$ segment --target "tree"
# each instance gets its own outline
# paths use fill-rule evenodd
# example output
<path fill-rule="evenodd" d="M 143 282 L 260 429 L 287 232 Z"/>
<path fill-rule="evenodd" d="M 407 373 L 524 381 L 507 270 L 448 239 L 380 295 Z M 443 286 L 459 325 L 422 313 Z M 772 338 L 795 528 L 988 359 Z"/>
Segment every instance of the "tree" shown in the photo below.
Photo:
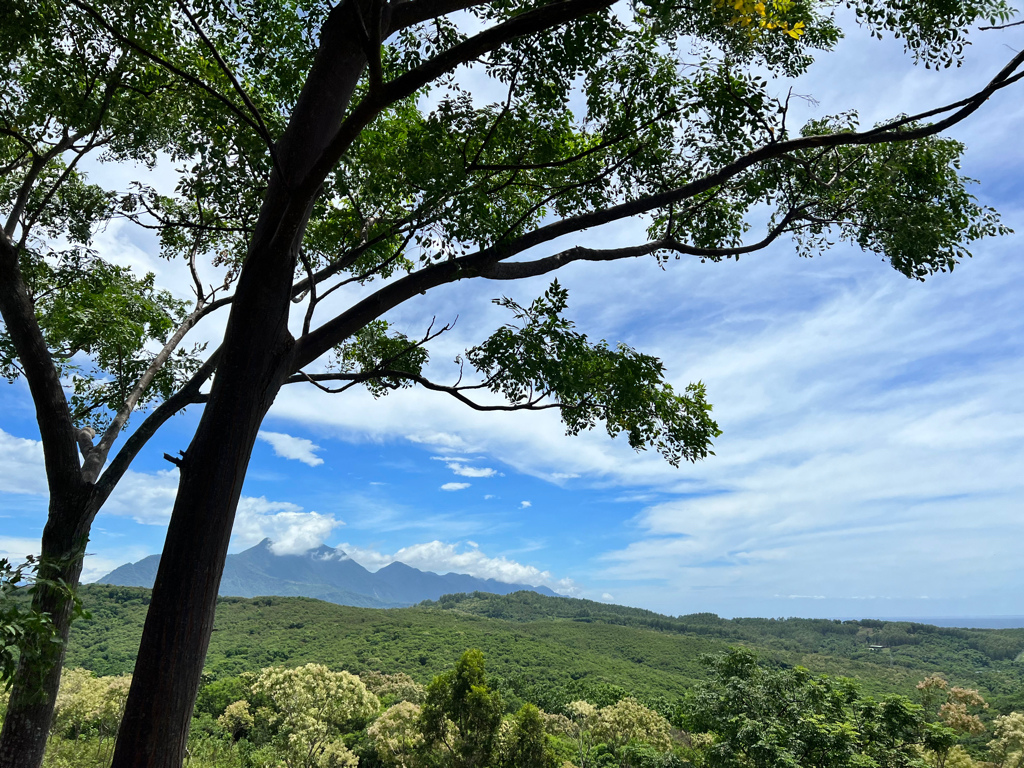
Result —
<path fill-rule="evenodd" d="M 996 765 L 1001 768 L 1024 768 L 1024 713 L 1018 712 L 1012 712 L 1009 714 L 996 717 L 994 722 L 993 731 L 995 738 L 988 744 Z"/>
<path fill-rule="evenodd" d="M 479 377 L 444 385 L 424 376 L 428 344 L 446 325 L 409 338 L 386 325 L 387 312 L 429 290 L 462 280 L 509 280 L 549 274 L 573 262 L 686 256 L 711 261 L 739 257 L 789 235 L 808 256 L 838 236 L 884 256 L 908 278 L 952 269 L 973 240 L 1003 231 L 994 214 L 969 196 L 956 166 L 962 145 L 938 136 L 1019 78 L 1020 55 L 964 101 L 860 131 L 854 115 L 827 116 L 796 129 L 787 124 L 787 106 L 760 73 L 796 75 L 840 38 L 832 2 L 725 3 L 712 0 L 685 6 L 654 0 L 617 5 L 611 0 L 476 3 L 460 0 L 293 0 L 129 2 L 125 0 L 17 0 L 4 6 L 2 44 L 12 55 L 11 105 L 25 108 L 2 123 L 7 221 L 0 243 L 0 302 L 11 353 L 35 400 L 51 496 L 42 556 L 74 563 L 60 578 L 73 586 L 91 521 L 127 463 L 163 420 L 186 404 L 204 403 L 197 434 L 179 459 L 180 483 L 114 762 L 123 765 L 179 765 L 212 624 L 216 595 L 242 481 L 260 423 L 282 386 L 299 384 L 340 391 L 362 383 L 379 395 L 408 384 L 440 391 L 481 410 L 558 408 L 570 434 L 602 423 L 636 448 L 655 447 L 673 463 L 705 457 L 717 432 L 702 384 L 676 392 L 666 382 L 662 362 L 627 347 L 591 342 L 563 316 L 568 298 L 557 284 L 533 304 L 502 300 L 516 321 L 483 340 L 459 360 Z M 73 288 L 66 303 L 47 304 L 53 286 L 77 285 L 94 262 L 86 250 L 92 224 L 116 214 L 159 231 L 165 255 L 182 259 L 195 277 L 196 302 L 189 312 L 142 279 L 104 268 L 105 289 Z M 850 0 L 870 32 L 896 32 L 926 65 L 949 65 L 963 52 L 966 28 L 980 17 L 1005 22 L 1011 9 L 1001 0 L 901 4 Z M 141 187 L 117 196 L 88 185 L 77 166 L 81 157 L 99 148 L 107 157 L 149 160 L 160 150 L 181 167 L 174 193 Z M 80 388 L 114 415 L 97 445 L 61 385 L 61 371 L 81 351 L 96 366 L 145 372 L 106 390 L 90 368 Z M 59 321 L 84 305 L 98 319 L 145 305 L 111 356 L 91 341 L 61 336 L 86 326 Z M 618 249 L 572 247 L 552 253 L 555 240 L 635 217 L 649 225 L 647 241 Z M 51 705 L 12 699 L 0 747 L 0 765 L 12 764 L 10 744 L 33 745 Z M 201 363 L 197 352 L 169 360 L 188 328 L 217 307 L 230 308 L 224 339 Z M 99 478 L 96 474 L 129 414 L 148 392 L 161 401 Z M 471 64 L 503 91 L 500 101 L 469 92 L 457 74 Z M 763 203 L 776 211 L 766 231 L 747 242 L 745 215 Z M 209 290 L 199 268 L 212 260 L 230 277 L 224 290 Z M 365 290 L 350 306 L 335 306 L 339 286 L 357 284 Z M 66 625 L 61 601 L 42 596 L 60 626 Z M 30 231 L 73 245 L 42 249 Z M 45 687 L 53 691 L 60 664 L 53 663 L 46 667 Z"/>
<path fill-rule="evenodd" d="M 755 653 L 744 649 L 735 649 L 723 655 L 705 658 L 711 672 L 711 680 L 699 687 L 681 715 L 682 725 L 695 732 L 714 734 L 714 742 L 705 749 L 705 764 L 712 768 L 732 766 L 814 766 L 818 768 L 840 768 L 867 765 L 899 767 L 919 764 L 919 746 L 931 743 L 922 708 L 901 696 L 888 696 L 880 701 L 861 697 L 853 680 L 815 676 L 802 667 L 775 670 L 759 665 Z"/>
<path fill-rule="evenodd" d="M 498 768 L 555 768 L 557 762 L 548 746 L 542 712 L 535 706 L 528 703 L 522 706 L 512 718 L 498 751 L 498 758 L 496 762 Z"/>
<path fill-rule="evenodd" d="M 421 728 L 426 746 L 435 748 L 443 753 L 442 764 L 456 768 L 483 768 L 489 764 L 494 751 L 498 729 L 502 721 L 503 704 L 500 695 L 487 687 L 484 668 L 484 656 L 479 650 L 471 649 L 463 654 L 453 670 L 437 676 L 428 687 L 426 699 L 421 711 Z"/>
<path fill-rule="evenodd" d="M 256 708 L 252 718 L 257 724 L 265 726 L 271 734 L 270 743 L 272 756 L 291 768 L 330 768 L 356 762 L 340 737 L 344 734 L 363 727 L 379 708 L 379 699 L 367 690 L 359 678 L 345 671 L 334 672 L 322 665 L 312 663 L 293 669 L 274 667 L 266 668 L 256 675 L 251 687 Z"/>
<path fill-rule="evenodd" d="M 386 765 L 401 768 L 412 768 L 416 763 L 416 756 L 425 741 L 419 727 L 421 719 L 421 708 L 418 704 L 407 701 L 401 701 L 387 709 L 367 730 L 367 735 L 379 758 Z"/>
<path fill-rule="evenodd" d="M 224 304 L 216 291 L 199 291 L 194 307 L 155 287 L 152 274 L 139 277 L 102 259 L 89 247 L 95 227 L 120 216 L 131 216 L 139 198 L 91 185 L 82 169 L 88 158 L 153 165 L 159 150 L 178 157 L 191 155 L 189 140 L 176 126 L 180 120 L 199 119 L 193 97 L 169 71 L 105 32 L 85 10 L 63 2 L 16 0 L 0 7 L 0 50 L 8 63 L 0 77 L 0 210 L 4 215 L 0 237 L 0 372 L 10 381 L 24 377 L 34 400 L 43 448 L 50 499 L 31 611 L 48 619 L 57 643 L 37 633 L 23 637 L 17 670 L 2 677 L 14 683 L 0 741 L 0 765 L 39 765 L 59 684 L 64 645 L 77 607 L 73 595 L 93 519 L 142 446 L 172 414 L 200 398 L 199 388 L 214 369 L 199 358 L 200 348 L 180 349 L 184 336 L 203 317 Z M 167 4 L 111 3 L 110 19 L 134 18 L 149 43 L 173 41 L 166 24 Z M 158 406 L 121 447 L 104 471 L 108 457 L 134 409 L 159 402 Z M 180 232 L 177 238 L 194 260 L 208 236 L 205 229 Z"/>

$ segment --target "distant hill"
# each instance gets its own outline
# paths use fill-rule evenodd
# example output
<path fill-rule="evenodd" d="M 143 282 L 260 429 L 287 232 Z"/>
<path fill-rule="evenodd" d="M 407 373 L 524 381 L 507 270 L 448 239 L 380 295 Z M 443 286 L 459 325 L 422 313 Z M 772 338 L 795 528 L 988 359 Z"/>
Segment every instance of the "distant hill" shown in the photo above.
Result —
<path fill-rule="evenodd" d="M 220 595 L 241 597 L 274 596 L 310 597 L 342 605 L 379 608 L 407 607 L 428 600 L 436 600 L 445 594 L 483 592 L 501 595 L 526 590 L 553 597 L 558 596 L 546 587 L 507 583 L 455 573 L 439 574 L 422 571 L 399 562 L 394 562 L 373 574 L 342 551 L 325 545 L 301 555 L 274 555 L 269 538 L 253 547 L 227 558 L 220 586 Z M 159 563 L 160 555 L 152 555 L 137 562 L 123 565 L 95 581 L 101 584 L 153 588 Z"/>
<path fill-rule="evenodd" d="M 874 697 L 894 693 L 915 696 L 915 684 L 929 674 L 944 674 L 952 684 L 980 689 L 992 705 L 986 717 L 1024 709 L 1024 630 L 953 630 L 911 622 L 744 619 L 725 620 L 708 613 L 673 617 L 642 610 L 570 598 L 553 598 L 526 591 L 500 596 L 481 592 L 443 596 L 440 600 L 397 610 L 381 610 L 337 605 L 299 597 L 220 598 L 204 673 L 217 680 L 273 664 L 294 665 L 316 662 L 358 673 L 368 671 L 405 672 L 422 684 L 451 667 L 466 648 L 480 648 L 485 654 L 489 675 L 513 711 L 528 700 L 550 712 L 576 697 L 607 704 L 626 692 L 667 713 L 706 672 L 700 656 L 740 644 L 753 649 L 769 664 L 807 666 L 812 672 L 854 677 Z M 82 587 L 80 593 L 89 616 L 73 623 L 66 663 L 106 675 L 131 672 L 149 602 L 149 590 L 96 584 Z"/>

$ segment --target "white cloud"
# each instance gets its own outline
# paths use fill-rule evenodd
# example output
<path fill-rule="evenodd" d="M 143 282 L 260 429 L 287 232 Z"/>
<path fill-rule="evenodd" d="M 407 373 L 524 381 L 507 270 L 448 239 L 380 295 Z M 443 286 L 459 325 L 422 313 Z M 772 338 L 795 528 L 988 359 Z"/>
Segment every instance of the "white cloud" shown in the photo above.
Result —
<path fill-rule="evenodd" d="M 81 583 L 91 583 L 109 573 L 118 567 L 129 562 L 136 562 L 144 558 L 148 554 L 143 547 L 131 547 L 117 550 L 115 555 L 108 551 L 100 552 L 87 552 L 84 560 L 81 578 Z"/>
<path fill-rule="evenodd" d="M 475 478 L 485 478 L 497 475 L 497 471 L 491 468 L 470 466 L 469 464 L 473 459 L 455 456 L 431 456 L 432 460 L 445 462 L 448 469 L 452 470 L 457 475 Z"/>
<path fill-rule="evenodd" d="M 613 602 L 615 598 L 613 595 L 607 592 L 605 592 L 601 595 L 601 599 L 608 602 Z"/>
<path fill-rule="evenodd" d="M 152 525 L 166 525 L 170 518 L 178 486 L 178 470 L 169 468 L 152 473 L 142 473 L 128 470 L 122 478 L 101 510 L 99 515 L 111 515 L 130 518 L 141 524 Z"/>
<path fill-rule="evenodd" d="M 307 439 L 296 437 L 283 433 L 261 430 L 258 433 L 258 438 L 270 444 L 277 456 L 288 459 L 296 460 L 313 467 L 318 466 L 324 463 L 323 459 L 315 455 L 315 451 L 320 450 L 320 446 Z"/>
<path fill-rule="evenodd" d="M 267 537 L 274 541 L 271 550 L 277 555 L 300 554 L 321 545 L 334 529 L 344 523 L 329 515 L 324 515 L 313 511 L 305 513 L 300 506 L 287 502 L 272 502 L 263 497 L 244 497 L 240 500 L 232 534 L 232 542 L 236 547 L 245 548 L 252 546 Z"/>
<path fill-rule="evenodd" d="M 108 553 L 100 555 L 89 550 L 84 558 L 81 583 L 89 583 L 102 576 L 128 561 L 140 559 L 146 555 L 145 551 L 139 547 L 130 547 L 126 549 L 119 549 L 116 555 L 112 556 Z M 31 538 L 0 536 L 0 556 L 9 560 L 12 564 L 17 565 L 24 562 L 28 555 L 38 556 L 40 549 L 40 540 Z"/>
<path fill-rule="evenodd" d="M 40 549 L 40 540 L 24 537 L 20 537 L 0 536 L 0 556 L 5 558 L 15 565 L 23 563 L 28 555 L 38 556 Z"/>
<path fill-rule="evenodd" d="M 46 483 L 42 445 L 40 441 L 16 437 L 0 429 L 0 492 L 39 495 L 48 495 Z"/>
<path fill-rule="evenodd" d="M 270 501 L 263 497 L 242 497 L 239 502 L 232 532 L 232 547 L 244 548 L 254 545 L 266 537 L 274 541 L 273 551 L 277 554 L 293 554 L 307 551 L 322 544 L 334 528 L 344 524 L 331 515 L 302 511 L 302 507 L 288 501 Z M 139 523 L 153 525 L 166 525 L 169 520 L 175 499 L 178 481 L 176 470 L 163 470 L 153 474 L 127 472 L 100 513 L 128 517 Z"/>
<path fill-rule="evenodd" d="M 470 487 L 471 483 L 459 482 L 449 482 L 440 486 L 441 490 L 448 491 L 458 491 Z"/>
<path fill-rule="evenodd" d="M 532 506 L 532 502 L 528 501 L 521 501 L 520 504 L 520 509 L 530 508 Z"/>
<path fill-rule="evenodd" d="M 450 462 L 445 465 L 457 475 L 474 478 L 485 478 L 492 477 L 498 473 L 493 468 L 479 467 L 474 467 L 456 462 Z"/>
<path fill-rule="evenodd" d="M 351 558 L 370 570 L 376 570 L 392 562 L 398 561 L 419 569 L 439 573 L 453 572 L 466 574 L 480 578 L 488 578 L 507 583 L 516 583 L 534 586 L 546 586 L 563 594 L 576 594 L 580 590 L 571 578 L 556 579 L 550 572 L 503 557 L 489 557 L 473 544 L 467 550 L 457 545 L 436 540 L 401 548 L 392 554 L 385 554 L 373 549 L 358 547 L 347 543 L 340 546 Z"/>
<path fill-rule="evenodd" d="M 439 431 L 434 432 L 430 431 L 407 434 L 404 436 L 410 441 L 418 444 L 422 444 L 437 448 L 464 451 L 471 451 L 475 450 L 472 445 L 462 438 L 461 436 Z"/>

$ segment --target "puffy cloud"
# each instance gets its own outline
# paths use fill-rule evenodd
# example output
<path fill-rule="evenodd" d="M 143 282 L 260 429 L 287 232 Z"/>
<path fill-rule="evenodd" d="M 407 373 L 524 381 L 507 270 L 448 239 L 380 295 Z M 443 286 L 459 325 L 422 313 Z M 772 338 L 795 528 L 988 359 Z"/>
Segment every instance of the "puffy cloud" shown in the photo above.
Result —
<path fill-rule="evenodd" d="M 347 543 L 340 546 L 349 556 L 370 570 L 376 570 L 392 562 L 397 561 L 422 570 L 440 573 L 453 572 L 466 574 L 480 578 L 488 578 L 507 583 L 527 584 L 533 586 L 546 586 L 562 594 L 579 594 L 579 588 L 571 578 L 556 579 L 550 572 L 502 556 L 489 557 L 474 544 L 466 541 L 468 548 L 463 548 L 457 543 L 453 544 L 436 540 L 401 548 L 393 554 L 385 554 L 373 549 L 358 547 Z"/>
<path fill-rule="evenodd" d="M 532 506 L 532 502 L 524 500 L 520 502 L 520 509 L 524 509 L 529 508 Z"/>
<path fill-rule="evenodd" d="M 141 547 L 130 547 L 126 549 L 120 548 L 112 555 L 109 551 L 97 552 L 87 552 L 84 560 L 81 583 L 91 583 L 104 576 L 123 564 L 140 560 L 150 554 Z"/>
<path fill-rule="evenodd" d="M 84 561 L 81 579 L 82 583 L 89 583 L 102 576 L 128 561 L 140 559 L 146 555 L 145 551 L 138 547 L 129 547 L 127 551 L 121 548 L 115 556 L 87 552 Z M 40 540 L 36 538 L 0 536 L 0 557 L 5 558 L 14 564 L 19 564 L 25 561 L 27 555 L 38 555 L 40 548 Z"/>
<path fill-rule="evenodd" d="M 263 497 L 242 497 L 239 501 L 232 533 L 233 546 L 243 548 L 254 545 L 266 537 L 274 541 L 273 551 L 277 554 L 294 554 L 307 551 L 322 544 L 334 528 L 344 524 L 330 515 L 321 514 L 314 511 L 305 512 L 301 506 L 285 501 L 270 501 Z M 166 525 L 170 518 L 177 489 L 177 471 L 164 470 L 153 474 L 127 472 L 100 513 L 129 517 L 142 524 Z"/>
<path fill-rule="evenodd" d="M 329 515 L 320 514 L 314 511 L 304 512 L 300 506 L 287 502 L 274 502 L 262 497 L 244 497 L 240 500 L 232 534 L 233 544 L 238 547 L 247 548 L 269 537 L 273 542 L 271 549 L 277 555 L 300 554 L 321 545 L 334 529 L 344 523 Z"/>
<path fill-rule="evenodd" d="M 458 491 L 470 487 L 471 483 L 459 482 L 449 482 L 440 486 L 441 490 L 448 491 Z"/>
<path fill-rule="evenodd" d="M 258 434 L 258 438 L 270 444 L 277 456 L 288 459 L 297 460 L 312 467 L 319 466 L 325 462 L 314 453 L 321 448 L 308 439 L 296 437 L 283 433 L 261 430 Z"/>
<path fill-rule="evenodd" d="M 166 525 L 170 518 L 176 495 L 178 484 L 178 471 L 170 468 L 152 473 L 141 473 L 130 470 L 126 472 L 101 510 L 99 515 L 111 515 L 130 518 L 139 523 L 149 525 Z"/>
<path fill-rule="evenodd" d="M 47 495 L 47 491 L 42 445 L 40 441 L 16 437 L 0 429 L 0 492 L 39 495 Z"/>

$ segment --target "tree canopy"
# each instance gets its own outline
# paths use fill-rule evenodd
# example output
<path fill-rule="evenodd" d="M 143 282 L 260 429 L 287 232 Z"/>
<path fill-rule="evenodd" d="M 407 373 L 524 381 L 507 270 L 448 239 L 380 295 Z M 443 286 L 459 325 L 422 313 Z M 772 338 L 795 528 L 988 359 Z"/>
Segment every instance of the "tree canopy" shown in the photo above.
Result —
<path fill-rule="evenodd" d="M 427 379 L 428 346 L 449 324 L 402 333 L 387 323 L 388 312 L 439 286 L 466 280 L 500 281 L 547 275 L 572 263 L 686 257 L 714 262 L 756 251 L 786 236 L 807 257 L 842 239 L 883 258 L 914 280 L 953 269 L 973 241 L 1005 231 L 996 214 L 969 194 L 958 164 L 964 146 L 940 133 L 978 110 L 993 93 L 1020 80 L 1021 54 L 960 101 L 862 129 L 855 113 L 824 115 L 794 127 L 779 80 L 799 75 L 840 40 L 844 6 L 871 35 L 899 35 L 911 57 L 928 67 L 949 67 L 964 55 L 968 27 L 980 20 L 1003 25 L 1014 11 L 1004 0 L 697 2 L 585 0 L 352 0 L 336 4 L 321 0 L 11 0 L 0 11 L 0 46 L 7 61 L 0 112 L 0 312 L 0 365 L 8 379 L 25 377 L 36 405 L 51 497 L 40 572 L 45 582 L 76 584 L 92 519 L 143 444 L 172 415 L 187 405 L 203 405 L 202 421 L 180 459 L 181 483 L 116 754 L 116 766 L 180 763 L 239 491 L 259 424 L 283 385 L 338 391 L 364 384 L 377 396 L 406 385 L 421 385 L 483 410 L 558 409 L 570 434 L 602 424 L 636 449 L 655 448 L 673 463 L 707 457 L 718 429 L 701 383 L 674 390 L 660 361 L 624 345 L 590 341 L 564 317 L 568 296 L 556 282 L 534 302 L 502 298 L 514 319 L 460 356 L 453 383 Z M 194 283 L 190 302 L 104 259 L 91 244 L 96 228 L 117 219 L 154 230 L 165 258 L 180 262 Z M 59 657 L 32 671 L 22 664 L 0 743 L 0 763 L 34 751 L 20 739 L 53 710 L 20 696 L 31 671 L 53 695 L 59 678 Z M 154 188 L 141 176 L 124 189 L 104 189 L 88 180 L 92 162 L 173 166 L 174 188 Z M 614 249 L 565 245 L 565 239 L 628 220 L 644 222 L 644 240 Z M 215 350 L 184 343 L 191 328 L 219 308 L 228 312 L 226 331 Z M 65 638 L 72 608 L 53 591 L 40 590 L 35 601 Z M 108 455 L 136 407 L 156 405 L 108 463 Z"/>

